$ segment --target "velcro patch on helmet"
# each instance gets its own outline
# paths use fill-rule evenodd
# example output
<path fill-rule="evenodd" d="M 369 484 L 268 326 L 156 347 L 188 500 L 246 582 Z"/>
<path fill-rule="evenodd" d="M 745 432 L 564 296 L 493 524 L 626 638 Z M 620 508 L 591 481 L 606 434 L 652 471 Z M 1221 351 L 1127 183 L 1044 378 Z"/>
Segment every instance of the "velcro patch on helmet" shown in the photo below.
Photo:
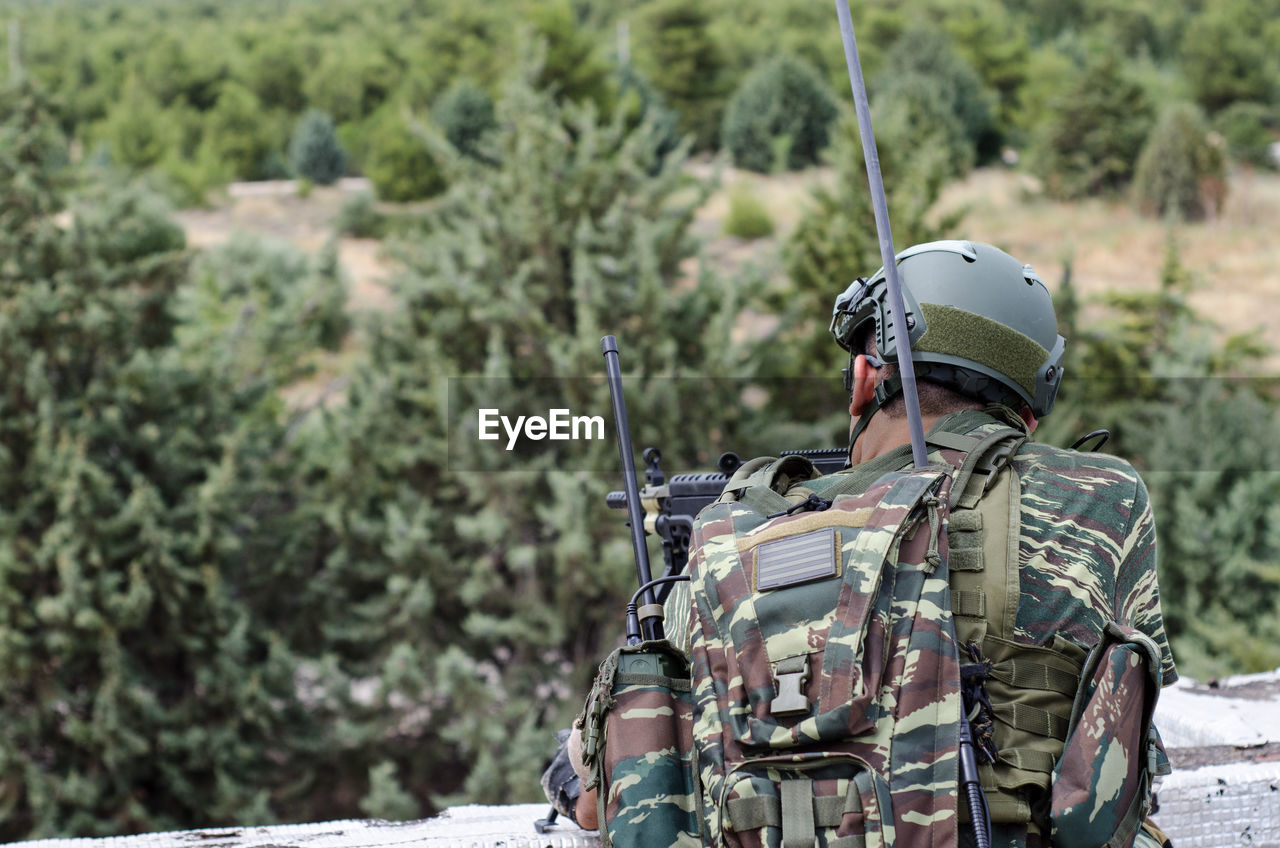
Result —
<path fill-rule="evenodd" d="M 1035 398 L 1038 370 L 1047 362 L 1050 352 L 1032 338 L 1012 328 L 981 315 L 945 305 L 927 303 L 920 306 L 926 322 L 926 331 L 912 349 L 920 351 L 938 353 L 967 359 L 1010 378 L 1031 398 Z"/>
<path fill-rule="evenodd" d="M 766 591 L 838 576 L 840 557 L 840 533 L 833 527 L 768 542 L 755 547 L 755 579 L 757 591 Z"/>

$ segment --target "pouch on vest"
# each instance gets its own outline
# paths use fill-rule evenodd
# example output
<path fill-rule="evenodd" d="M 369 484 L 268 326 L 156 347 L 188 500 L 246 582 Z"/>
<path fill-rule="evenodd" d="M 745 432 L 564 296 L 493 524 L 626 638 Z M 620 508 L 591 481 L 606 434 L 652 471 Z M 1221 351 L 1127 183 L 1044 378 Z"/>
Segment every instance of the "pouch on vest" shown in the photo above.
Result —
<path fill-rule="evenodd" d="M 583 731 L 583 761 L 590 774 L 583 788 L 596 788 L 601 842 L 607 848 L 668 848 L 672 846 L 699 846 L 699 807 L 692 767 L 692 709 L 687 658 L 679 650 L 662 639 L 616 649 L 601 665 L 587 703 Z"/>
<path fill-rule="evenodd" d="M 843 475 L 813 479 L 790 456 L 776 467 L 791 480 L 786 497 L 767 485 L 730 484 L 721 500 L 703 510 L 695 524 L 690 570 L 695 622 L 690 657 L 694 681 L 694 738 L 707 844 L 780 848 L 827 846 L 945 845 L 932 826 L 943 822 L 954 839 L 957 794 L 956 767 L 960 715 L 959 670 L 949 603 L 946 536 L 948 473 L 939 469 L 886 475 L 860 494 L 840 492 Z"/>
<path fill-rule="evenodd" d="M 1149 808 L 1151 774 L 1159 772 L 1159 744 L 1151 721 L 1160 687 L 1161 653 L 1153 639 L 1131 627 L 1110 622 L 1086 663 L 1072 712 L 1070 727 L 1074 728 L 1054 771 L 1051 794 L 1052 844 L 1057 848 L 1126 848 L 1131 845 Z"/>

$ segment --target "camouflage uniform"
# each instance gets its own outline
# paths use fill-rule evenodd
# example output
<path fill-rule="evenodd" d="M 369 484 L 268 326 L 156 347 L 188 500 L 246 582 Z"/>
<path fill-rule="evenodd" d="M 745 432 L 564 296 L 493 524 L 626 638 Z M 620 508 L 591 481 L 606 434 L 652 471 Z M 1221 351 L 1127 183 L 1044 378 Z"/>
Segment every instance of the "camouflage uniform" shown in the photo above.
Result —
<path fill-rule="evenodd" d="M 1145 485 L 1127 462 L 1107 455 L 1082 453 L 1026 442 L 1011 459 L 1010 468 L 1018 488 L 1010 511 L 1010 532 L 984 535 L 985 569 L 976 572 L 962 564 L 976 558 L 965 538 L 976 521 L 953 517 L 951 534 L 952 588 L 958 642 L 963 646 L 972 642 L 996 666 L 987 682 L 994 711 L 994 742 L 1001 755 L 995 767 L 981 767 L 995 825 L 993 845 L 1048 844 L 1048 780 L 1066 734 L 1078 674 L 1088 651 L 1097 643 L 1108 621 L 1129 625 L 1151 638 L 1160 653 L 1161 681 L 1166 686 L 1177 678 L 1163 627 L 1156 574 L 1154 524 Z M 667 603 L 668 638 L 684 651 L 689 649 L 690 630 L 691 604 L 688 584 L 678 584 Z M 946 415 L 930 433 L 979 434 L 1008 426 L 990 415 L 971 411 Z M 866 487 L 886 473 L 906 469 L 912 464 L 908 445 L 849 470 Z M 998 569 L 1017 569 L 1016 579 Z M 1001 586 L 1007 587 L 1005 599 L 997 598 Z M 966 579 L 979 588 L 965 588 Z M 991 491 L 983 501 L 1000 495 Z M 971 831 L 962 827 L 963 840 Z"/>

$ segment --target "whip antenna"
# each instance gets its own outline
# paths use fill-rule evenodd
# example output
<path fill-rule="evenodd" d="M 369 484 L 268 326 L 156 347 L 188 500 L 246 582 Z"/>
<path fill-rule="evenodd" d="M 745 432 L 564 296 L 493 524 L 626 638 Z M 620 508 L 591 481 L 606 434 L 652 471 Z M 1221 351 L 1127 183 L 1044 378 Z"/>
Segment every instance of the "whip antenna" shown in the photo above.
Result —
<path fill-rule="evenodd" d="M 899 280 L 884 188 L 868 104 L 868 100 L 849 8 L 848 0 L 835 0 L 863 151 L 883 266 L 885 271 L 899 367 L 906 407 L 913 461 L 916 468 L 924 468 L 927 462 L 922 420 L 910 344 L 910 328 L 907 324 Z"/>

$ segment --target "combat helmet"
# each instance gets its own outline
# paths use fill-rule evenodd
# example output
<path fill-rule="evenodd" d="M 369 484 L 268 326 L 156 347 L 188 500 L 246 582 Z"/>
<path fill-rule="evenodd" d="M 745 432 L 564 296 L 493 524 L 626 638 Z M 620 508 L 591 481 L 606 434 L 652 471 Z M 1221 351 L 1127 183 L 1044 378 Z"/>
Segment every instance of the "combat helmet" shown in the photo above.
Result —
<path fill-rule="evenodd" d="M 896 256 L 911 350 L 917 378 L 947 386 L 960 394 L 1018 409 L 1025 403 L 1037 417 L 1047 414 L 1052 408 L 1061 380 L 1065 340 L 1059 334 L 1050 292 L 1033 269 L 993 246 L 977 242 L 948 240 L 925 243 L 908 248 Z M 857 279 L 836 299 L 830 329 L 838 344 L 853 356 L 864 352 L 853 348 L 866 331 L 873 329 L 877 356 L 884 362 L 897 362 L 896 332 L 890 310 L 884 268 L 868 279 Z M 862 423 L 902 387 L 896 377 L 877 386 L 876 402 Z"/>

